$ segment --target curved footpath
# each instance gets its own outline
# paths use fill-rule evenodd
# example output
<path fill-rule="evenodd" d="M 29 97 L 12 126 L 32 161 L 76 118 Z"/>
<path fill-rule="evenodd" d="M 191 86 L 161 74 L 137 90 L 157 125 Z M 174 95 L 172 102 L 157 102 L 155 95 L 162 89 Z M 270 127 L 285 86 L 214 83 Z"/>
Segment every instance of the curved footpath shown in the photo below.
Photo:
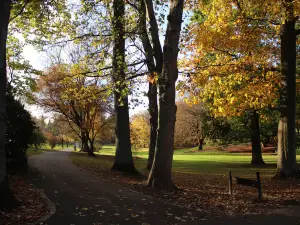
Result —
<path fill-rule="evenodd" d="M 178 207 L 135 192 L 129 189 L 102 179 L 80 169 L 71 163 L 68 156 L 72 150 L 68 149 L 61 151 L 45 152 L 29 158 L 30 173 L 29 174 L 31 181 L 37 188 L 42 189 L 48 197 L 54 204 L 56 208 L 55 214 L 41 224 L 56 225 L 89 225 L 110 224 L 133 225 L 138 224 L 145 225 L 149 224 L 153 225 L 164 224 L 200 224 L 209 225 L 222 224 L 233 224 L 240 225 L 244 224 L 281 225 L 293 225 L 300 224 L 300 209 L 296 208 L 292 210 L 279 211 L 271 215 L 263 215 L 244 217 L 223 217 L 206 220 L 204 215 L 198 212 Z"/>

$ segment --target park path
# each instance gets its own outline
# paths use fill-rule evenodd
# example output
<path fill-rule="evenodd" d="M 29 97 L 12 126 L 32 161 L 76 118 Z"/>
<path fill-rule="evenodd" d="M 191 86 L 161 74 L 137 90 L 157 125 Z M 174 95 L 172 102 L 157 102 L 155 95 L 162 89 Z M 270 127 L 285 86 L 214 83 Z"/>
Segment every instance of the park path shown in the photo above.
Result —
<path fill-rule="evenodd" d="M 80 169 L 71 163 L 68 156 L 71 151 L 67 149 L 62 151 L 49 151 L 33 156 L 29 158 L 30 178 L 33 184 L 38 188 L 43 190 L 56 207 L 56 214 L 42 224 L 68 225 L 72 224 L 77 225 L 108 224 L 177 224 L 187 222 L 187 218 L 196 220 L 199 219 L 199 213 L 173 206 L 173 205 L 159 201 L 155 199 L 133 191 L 102 179 Z"/>
<path fill-rule="evenodd" d="M 102 179 L 80 169 L 71 163 L 68 156 L 72 150 L 67 149 L 62 151 L 51 151 L 42 153 L 29 158 L 29 163 L 30 171 L 29 176 L 33 184 L 38 188 L 43 190 L 48 197 L 54 204 L 57 212 L 42 224 L 46 225 L 90 225 L 109 224 L 132 225 L 139 224 L 143 225 L 176 224 L 194 224 L 205 225 L 228 224 L 239 225 L 248 224 L 297 225 L 300 220 L 300 211 L 282 211 L 269 215 L 262 215 L 246 217 L 239 217 L 235 218 L 226 216 L 212 219 L 208 219 L 201 213 L 169 204 L 144 195 Z"/>

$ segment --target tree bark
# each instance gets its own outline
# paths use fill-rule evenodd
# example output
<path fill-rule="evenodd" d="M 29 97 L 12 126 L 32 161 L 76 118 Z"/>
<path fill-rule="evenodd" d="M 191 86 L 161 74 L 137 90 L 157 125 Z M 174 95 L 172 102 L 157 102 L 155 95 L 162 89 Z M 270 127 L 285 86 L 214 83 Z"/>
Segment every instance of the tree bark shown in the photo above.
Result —
<path fill-rule="evenodd" d="M 0 209 L 10 209 L 13 204 L 15 200 L 9 188 L 7 175 L 6 162 L 5 144 L 6 128 L 6 87 L 7 83 L 6 64 L 6 43 L 8 30 L 8 26 L 10 13 L 11 1 L 9 0 L 2 0 L 0 3 Z"/>
<path fill-rule="evenodd" d="M 95 156 L 94 151 L 94 140 L 90 138 L 88 138 L 88 140 L 90 144 L 88 154 L 90 156 Z"/>
<path fill-rule="evenodd" d="M 81 144 L 82 142 L 81 147 L 81 151 L 84 152 L 88 152 L 88 147 L 89 149 L 88 142 L 88 141 L 85 137 L 85 136 L 81 138 Z"/>
<path fill-rule="evenodd" d="M 254 110 L 252 113 L 251 118 L 251 135 L 252 153 L 252 159 L 251 164 L 265 164 L 265 163 L 262 157 L 261 145 L 260 138 L 260 132 L 259 117 L 258 113 Z"/>
<path fill-rule="evenodd" d="M 152 46 L 147 31 L 146 6 L 144 0 L 141 0 L 140 20 L 141 30 L 141 38 L 146 57 L 147 65 L 149 73 L 150 73 L 149 78 L 149 85 L 148 96 L 149 104 L 150 126 L 150 133 L 149 152 L 147 164 L 146 169 L 150 170 L 152 166 L 154 157 L 156 141 L 157 136 L 158 118 L 158 114 L 157 91 L 157 87 L 155 79 L 155 73 L 161 73 L 162 61 L 155 64 L 154 59 L 154 54 Z M 161 47 L 159 46 L 160 50 L 156 54 L 162 54 Z M 162 59 L 162 55 L 155 58 Z"/>
<path fill-rule="evenodd" d="M 199 138 L 199 141 L 198 150 L 203 150 L 203 146 L 204 140 L 203 138 Z"/>
<path fill-rule="evenodd" d="M 82 129 L 80 137 L 81 139 L 81 150 L 79 151 L 88 153 L 89 156 L 94 156 L 93 151 L 89 146 L 89 139 L 88 134 L 84 131 Z"/>
<path fill-rule="evenodd" d="M 128 87 L 126 82 L 125 65 L 125 32 L 124 28 L 125 14 L 125 4 L 123 0 L 113 0 L 113 10 L 114 14 L 113 23 L 114 47 L 113 45 L 112 76 L 114 84 L 114 101 L 115 111 L 116 125 L 115 129 L 116 139 L 116 149 L 114 165 L 113 164 L 112 170 L 123 171 L 121 172 L 137 173 L 133 163 L 130 138 L 129 116 L 128 97 Z"/>
<path fill-rule="evenodd" d="M 172 165 L 174 146 L 174 134 L 177 108 L 175 102 L 175 93 L 176 95 L 175 85 L 178 75 L 177 63 L 178 51 L 178 47 L 181 28 L 184 0 L 170 0 L 170 12 L 168 16 L 168 23 L 163 51 L 164 56 L 163 59 L 163 68 L 162 72 L 159 76 L 158 84 L 159 88 L 159 117 L 156 150 L 152 167 L 148 179 L 148 185 L 154 188 L 169 189 L 174 187 L 172 179 Z"/>
<path fill-rule="evenodd" d="M 159 30 L 157 22 L 153 5 L 153 0 L 144 0 L 146 5 L 147 11 L 149 18 L 150 27 L 151 37 L 153 45 L 153 50 L 156 63 L 156 70 L 160 73 L 161 73 L 163 65 L 163 54 L 159 37 Z"/>
<path fill-rule="evenodd" d="M 281 28 L 281 63 L 282 89 L 280 98 L 282 106 L 281 107 L 281 113 L 278 128 L 278 156 L 276 177 L 283 178 L 297 176 L 296 147 L 296 134 L 295 130 L 296 112 L 296 35 L 295 25 L 296 19 L 294 15 L 294 11 L 293 0 L 282 0 L 282 5 L 285 10 L 285 20 Z"/>
<path fill-rule="evenodd" d="M 149 170 L 151 170 L 154 158 L 156 143 L 157 137 L 158 117 L 158 112 L 157 99 L 154 100 L 154 96 L 150 96 L 152 97 L 149 97 L 149 104 L 150 124 L 150 132 L 149 151 L 148 156 L 147 167 L 145 167 Z M 155 98 L 157 98 L 157 89 L 156 86 L 151 88 L 149 83 L 149 96 L 154 94 L 156 91 Z M 156 101 L 156 103 L 153 103 L 153 101 Z M 152 89 L 156 89 L 156 90 L 152 90 Z"/>

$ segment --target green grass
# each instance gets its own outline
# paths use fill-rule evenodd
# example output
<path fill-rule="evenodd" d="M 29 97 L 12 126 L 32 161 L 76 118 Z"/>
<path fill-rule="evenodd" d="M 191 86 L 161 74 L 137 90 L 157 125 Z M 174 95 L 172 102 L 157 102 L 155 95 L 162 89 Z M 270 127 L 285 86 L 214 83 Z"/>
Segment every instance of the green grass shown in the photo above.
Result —
<path fill-rule="evenodd" d="M 66 146 L 62 147 L 61 145 L 57 145 L 52 149 L 51 148 L 49 144 L 44 144 L 46 145 L 43 145 L 39 148 L 43 150 L 61 150 L 67 148 Z"/>
<path fill-rule="evenodd" d="M 251 154 L 247 153 L 231 153 L 219 151 L 192 151 L 196 148 L 192 148 L 190 149 L 182 149 L 174 151 L 173 162 L 173 171 L 176 172 L 191 173 L 195 173 L 214 174 L 223 175 L 227 174 L 230 169 L 234 174 L 238 176 L 253 176 L 256 171 L 260 171 L 263 176 L 270 176 L 274 175 L 276 169 L 277 155 L 273 154 L 263 154 L 263 158 L 267 165 L 251 165 Z M 148 152 L 147 149 L 141 149 L 137 151 L 133 151 L 133 155 L 139 158 L 135 160 L 135 164 L 138 169 L 144 169 L 145 167 L 148 156 Z M 115 153 L 115 146 L 103 146 L 101 150 L 96 154 L 101 155 L 106 155 L 113 156 Z M 92 163 L 94 164 L 98 161 L 102 163 L 104 161 L 96 158 Z M 300 161 L 300 156 L 297 156 L 297 160 Z"/>
<path fill-rule="evenodd" d="M 42 150 L 38 148 L 39 149 L 35 149 L 34 147 L 30 147 L 27 149 L 27 153 L 28 157 L 38 154 L 42 153 L 44 151 Z"/>
<path fill-rule="evenodd" d="M 35 149 L 35 147 L 32 147 L 32 146 L 27 149 L 27 154 L 29 157 L 34 155 L 39 154 L 45 151 L 57 150 L 61 150 L 67 147 L 62 148 L 61 145 L 54 146 L 56 147 L 53 149 L 52 150 L 49 144 L 46 144 L 41 146 L 39 148 Z"/>

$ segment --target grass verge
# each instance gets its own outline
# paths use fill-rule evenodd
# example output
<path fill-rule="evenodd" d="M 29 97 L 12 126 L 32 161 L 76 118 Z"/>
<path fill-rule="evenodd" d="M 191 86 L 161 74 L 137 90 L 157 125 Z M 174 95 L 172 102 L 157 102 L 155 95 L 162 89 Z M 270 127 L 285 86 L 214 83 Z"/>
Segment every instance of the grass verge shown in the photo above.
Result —
<path fill-rule="evenodd" d="M 36 149 L 37 148 L 33 147 L 32 146 L 27 149 L 27 153 L 28 157 L 38 154 L 39 154 L 45 151 L 52 151 L 65 149 L 65 147 L 57 146 L 56 145 L 54 149 L 50 149 L 52 148 L 47 144 L 46 145 L 42 145 L 42 146 Z"/>

